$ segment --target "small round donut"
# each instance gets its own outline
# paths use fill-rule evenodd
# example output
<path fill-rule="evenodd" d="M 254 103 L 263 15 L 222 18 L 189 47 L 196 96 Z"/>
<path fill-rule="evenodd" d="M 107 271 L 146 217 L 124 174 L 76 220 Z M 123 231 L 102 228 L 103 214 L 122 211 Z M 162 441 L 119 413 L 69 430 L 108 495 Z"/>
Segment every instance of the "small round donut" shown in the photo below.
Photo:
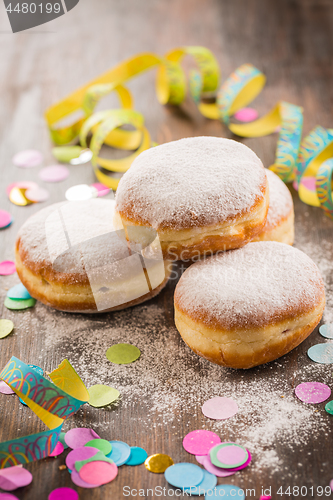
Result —
<path fill-rule="evenodd" d="M 273 171 L 266 169 L 266 173 L 269 187 L 269 208 L 265 225 L 263 229 L 252 241 L 275 241 L 292 245 L 294 241 L 294 210 L 292 196 L 287 186 Z"/>
<path fill-rule="evenodd" d="M 145 301 L 155 296 L 166 285 L 171 269 L 168 261 L 163 262 L 162 252 L 158 250 L 158 245 L 154 246 L 154 251 L 149 253 L 156 234 L 144 234 L 145 240 L 140 248 L 128 241 L 128 234 L 123 230 L 115 230 L 112 223 L 115 205 L 113 200 L 92 199 L 87 201 L 77 202 L 63 202 L 52 205 L 38 212 L 27 220 L 18 233 L 16 244 L 16 267 L 18 275 L 32 297 L 53 308 L 70 312 L 93 313 L 119 310 Z"/>
<path fill-rule="evenodd" d="M 115 221 L 115 228 L 119 224 L 152 227 L 158 232 L 164 257 L 173 260 L 196 259 L 203 255 L 212 254 L 219 250 L 226 250 L 241 247 L 254 238 L 263 229 L 266 219 L 269 201 L 268 184 L 263 164 L 253 151 L 241 143 L 228 139 L 213 137 L 192 137 L 164 144 L 145 151 L 138 156 L 120 181 L 116 194 L 117 207 Z"/>
<path fill-rule="evenodd" d="M 228 367 L 246 369 L 269 362 L 289 352 L 309 336 L 321 319 L 325 304 L 324 284 L 316 264 L 303 252 L 286 244 L 275 242 L 253 242 L 240 249 L 220 253 L 192 265 L 185 271 L 176 287 L 174 299 L 175 305 L 175 320 L 176 326 L 186 344 L 196 353 L 214 363 Z"/>

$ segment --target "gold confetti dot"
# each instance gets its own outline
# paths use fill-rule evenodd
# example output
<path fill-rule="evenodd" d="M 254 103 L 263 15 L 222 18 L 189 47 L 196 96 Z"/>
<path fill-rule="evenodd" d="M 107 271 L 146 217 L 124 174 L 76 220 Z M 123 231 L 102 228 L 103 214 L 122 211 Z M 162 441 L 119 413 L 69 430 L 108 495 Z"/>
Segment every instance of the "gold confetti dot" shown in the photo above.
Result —
<path fill-rule="evenodd" d="M 156 454 L 149 456 L 146 460 L 144 464 L 145 464 L 146 469 L 154 473 L 164 473 L 167 468 L 172 465 L 174 465 L 174 463 L 171 457 L 165 454 Z"/>

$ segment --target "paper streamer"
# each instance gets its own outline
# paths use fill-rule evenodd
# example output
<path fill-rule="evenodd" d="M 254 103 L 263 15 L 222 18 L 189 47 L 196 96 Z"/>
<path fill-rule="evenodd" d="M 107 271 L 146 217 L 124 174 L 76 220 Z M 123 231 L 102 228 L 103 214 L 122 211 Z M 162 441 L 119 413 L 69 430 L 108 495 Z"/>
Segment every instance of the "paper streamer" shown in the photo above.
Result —
<path fill-rule="evenodd" d="M 57 444 L 64 421 L 75 413 L 89 399 L 89 395 L 82 381 L 70 364 L 66 359 L 53 371 L 49 375 L 51 382 L 17 358 L 12 357 L 0 374 L 0 378 L 18 395 L 43 422 L 50 430 L 0 443 L 0 469 L 26 463 L 50 456 Z"/>
<path fill-rule="evenodd" d="M 231 117 L 253 101 L 261 92 L 266 82 L 266 76 L 251 64 L 244 64 L 235 70 L 218 90 L 220 75 L 219 66 L 213 54 L 205 47 L 179 47 L 161 57 L 152 53 L 141 53 L 119 64 L 77 90 L 47 110 L 45 116 L 53 142 L 57 145 L 68 145 L 79 139 L 82 147 L 86 148 L 88 136 L 92 135 L 90 146 L 92 153 L 92 163 L 97 179 L 109 188 L 116 190 L 121 174 L 127 170 L 136 156 L 153 145 L 149 133 L 145 127 L 143 116 L 133 109 L 133 98 L 124 83 L 143 72 L 157 67 L 156 94 L 160 104 L 181 105 L 186 96 L 186 76 L 181 65 L 184 56 L 191 56 L 197 67 L 189 72 L 189 93 L 203 115 L 210 119 L 218 119 L 228 127 L 231 132 L 241 137 L 260 137 L 279 131 L 274 164 L 269 167 L 285 182 L 293 182 L 302 201 L 312 206 L 321 206 L 327 215 L 333 220 L 333 204 L 331 184 L 333 165 L 333 130 L 318 126 L 302 140 L 303 108 L 283 101 L 278 102 L 266 115 L 247 123 L 234 123 Z M 116 92 L 122 109 L 107 110 L 94 113 L 95 107 L 102 98 L 112 92 Z M 133 152 L 128 156 L 119 160 L 110 160 L 99 156 L 103 144 Z M 72 125 L 62 125 L 62 121 L 67 121 L 75 114 Z M 217 97 L 214 103 L 208 103 L 206 97 Z M 123 125 L 131 125 L 136 130 L 124 130 Z M 78 111 L 82 116 L 77 118 Z"/>

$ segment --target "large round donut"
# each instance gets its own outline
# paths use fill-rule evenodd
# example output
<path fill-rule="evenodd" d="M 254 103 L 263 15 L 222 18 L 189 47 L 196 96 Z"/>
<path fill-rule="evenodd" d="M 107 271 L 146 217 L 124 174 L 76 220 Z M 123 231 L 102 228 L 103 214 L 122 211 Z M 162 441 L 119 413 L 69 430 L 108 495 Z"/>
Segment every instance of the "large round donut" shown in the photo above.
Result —
<path fill-rule="evenodd" d="M 131 167 L 124 175 L 119 184 L 116 195 L 117 210 L 115 220 L 115 227 L 119 224 L 150 227 L 155 229 L 158 233 L 165 258 L 176 260 L 194 259 L 223 250 L 241 247 L 260 233 L 265 223 L 269 204 L 268 184 L 263 165 L 254 152 L 241 143 L 227 139 L 212 137 L 194 137 L 168 143 L 152 148 L 140 154 L 134 161 Z"/>
<path fill-rule="evenodd" d="M 292 245 L 294 241 L 294 212 L 292 196 L 287 186 L 275 173 L 270 170 L 266 169 L 266 173 L 269 187 L 269 208 L 265 225 L 263 229 L 252 241 L 276 241 Z"/>
<path fill-rule="evenodd" d="M 33 297 L 47 305 L 63 311 L 89 313 L 119 310 L 145 301 L 153 297 L 165 286 L 171 271 L 171 267 L 169 261 L 163 261 L 162 252 L 158 250 L 158 239 L 156 233 L 141 233 L 141 245 L 131 243 L 124 229 L 115 230 L 112 223 L 114 212 L 115 202 L 111 200 L 92 199 L 87 201 L 58 203 L 45 208 L 29 218 L 19 231 L 16 244 L 16 269 L 21 280 Z M 152 241 L 154 250 L 151 253 Z"/>
<path fill-rule="evenodd" d="M 325 306 L 325 296 L 323 280 L 315 263 L 303 252 L 288 245 L 276 242 L 253 242 L 243 248 L 221 253 L 196 263 L 189 267 L 182 276 L 175 290 L 175 323 L 185 343 L 196 353 L 212 362 L 228 367 L 237 368 L 250 368 L 273 360 L 287 353 L 302 342 L 313 330 L 320 320 Z"/>

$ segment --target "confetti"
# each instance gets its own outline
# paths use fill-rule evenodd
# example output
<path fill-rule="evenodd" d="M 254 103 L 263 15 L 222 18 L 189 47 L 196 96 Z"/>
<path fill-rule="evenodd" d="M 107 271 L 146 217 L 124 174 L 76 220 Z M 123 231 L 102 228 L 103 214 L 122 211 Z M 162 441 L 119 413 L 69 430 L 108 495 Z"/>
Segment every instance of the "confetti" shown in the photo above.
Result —
<path fill-rule="evenodd" d="M 17 496 L 7 493 L 0 493 L 0 500 L 19 500 Z"/>
<path fill-rule="evenodd" d="M 247 107 L 241 109 L 234 114 L 234 116 L 238 121 L 245 122 L 250 122 L 256 120 L 258 117 L 258 111 L 252 108 Z"/>
<path fill-rule="evenodd" d="M 75 428 L 68 431 L 65 435 L 65 441 L 68 446 L 73 449 L 77 448 L 82 447 L 87 443 L 93 439 L 99 439 L 99 437 L 95 431 L 89 428 Z"/>
<path fill-rule="evenodd" d="M 333 492 L 333 478 L 330 482 L 330 487 Z"/>
<path fill-rule="evenodd" d="M 15 466 L 7 468 L 0 470 L 0 488 L 6 491 L 11 491 L 21 487 L 29 485 L 32 481 L 33 477 L 31 473 L 23 467 L 19 466 Z"/>
<path fill-rule="evenodd" d="M 326 338 L 333 339 L 333 324 L 326 324 L 321 326 L 320 325 L 319 331 L 322 336 Z"/>
<path fill-rule="evenodd" d="M 209 472 L 217 476 L 218 477 L 227 477 L 232 475 L 237 471 L 233 470 L 229 470 L 220 468 L 213 465 L 209 456 L 210 455 L 207 455 L 203 463 L 204 468 Z"/>
<path fill-rule="evenodd" d="M 106 440 L 99 438 L 95 439 L 93 439 L 87 442 L 84 446 L 88 446 L 96 448 L 102 452 L 105 456 L 109 454 L 111 452 L 112 448 L 112 446 L 110 442 Z"/>
<path fill-rule="evenodd" d="M 237 498 L 237 500 L 245 500 L 245 496 L 244 491 L 240 488 L 234 485 L 222 484 L 224 485 L 219 485 L 214 488 L 213 492 L 214 493 L 208 497 L 211 499 L 216 498 L 226 500 L 233 499 Z"/>
<path fill-rule="evenodd" d="M 64 449 L 64 448 L 63 444 L 59 441 L 56 445 L 54 449 L 50 455 L 48 456 L 51 457 L 56 457 L 63 453 Z"/>
<path fill-rule="evenodd" d="M 90 406 L 98 408 L 106 406 L 117 400 L 120 394 L 118 390 L 108 386 L 100 384 L 92 386 L 88 389 L 89 396 L 89 400 L 88 402 Z"/>
<path fill-rule="evenodd" d="M 332 415 L 333 415 L 333 401 L 328 402 L 325 406 L 325 408 L 326 412 Z"/>
<path fill-rule="evenodd" d="M 207 417 L 211 419 L 220 420 L 227 419 L 235 415 L 238 411 L 238 405 L 233 399 L 224 397 L 214 397 L 204 403 L 202 407 L 202 413 Z"/>
<path fill-rule="evenodd" d="M 16 393 L 5 383 L 5 382 L 1 380 L 0 383 L 0 393 L 8 395 Z"/>
<path fill-rule="evenodd" d="M 3 338 L 7 337 L 13 330 L 14 329 L 14 325 L 12 321 L 7 319 L 0 319 L 0 339 Z"/>
<path fill-rule="evenodd" d="M 116 364 L 129 364 L 135 361 L 140 357 L 141 353 L 139 349 L 135 346 L 131 344 L 119 343 L 120 344 L 115 344 L 110 347 L 106 352 L 106 356 L 109 361 Z"/>
<path fill-rule="evenodd" d="M 126 465 L 133 466 L 139 465 L 143 463 L 144 463 L 148 456 L 147 452 L 143 449 L 144 448 L 133 446 L 135 447 L 131 447 L 131 453 L 129 458 L 126 462 Z"/>
<path fill-rule="evenodd" d="M 0 229 L 4 229 L 8 227 L 12 224 L 12 217 L 10 213 L 6 211 L 2 210 L 0 210 Z"/>
<path fill-rule="evenodd" d="M 87 488 L 95 488 L 100 486 L 100 484 L 90 484 L 82 480 L 79 474 L 76 470 L 73 470 L 71 473 L 71 479 L 74 484 L 80 487 Z"/>
<path fill-rule="evenodd" d="M 154 473 L 164 473 L 166 469 L 172 465 L 174 465 L 174 463 L 172 459 L 169 455 L 163 454 L 156 454 L 150 456 L 146 459 L 144 463 L 147 470 Z"/>
<path fill-rule="evenodd" d="M 94 197 L 96 192 L 96 196 L 98 191 L 94 189 L 96 188 L 92 188 L 86 184 L 82 184 L 78 185 L 75 185 L 66 190 L 65 197 L 68 201 L 82 201 L 90 199 Z"/>
<path fill-rule="evenodd" d="M 295 389 L 295 393 L 298 398 L 299 399 L 304 402 L 313 404 L 320 403 L 328 399 L 331 393 L 331 389 L 325 384 L 317 382 L 307 382 L 298 385 Z"/>
<path fill-rule="evenodd" d="M 49 494 L 48 499 L 49 500 L 76 500 L 80 499 L 78 494 L 74 489 L 66 487 L 61 487 L 54 490 Z"/>
<path fill-rule="evenodd" d="M 90 186 L 97 190 L 97 196 L 100 197 L 107 195 L 110 191 L 110 188 L 100 183 L 94 183 Z"/>
<path fill-rule="evenodd" d="M 59 443 L 60 441 L 63 445 L 65 450 L 66 449 L 68 448 L 68 445 L 66 443 L 64 437 L 65 439 L 65 434 L 66 434 L 65 432 L 61 432 L 59 436 Z"/>
<path fill-rule="evenodd" d="M 35 167 L 41 164 L 43 160 L 43 156 L 42 153 L 37 150 L 24 150 L 14 155 L 12 159 L 13 164 L 18 167 L 24 168 L 28 168 Z"/>
<path fill-rule="evenodd" d="M 59 165 L 50 165 L 40 170 L 39 175 L 40 179 L 45 182 L 51 183 L 63 181 L 63 180 L 67 179 L 70 173 L 69 169 L 65 166 Z"/>
<path fill-rule="evenodd" d="M 105 456 L 103 452 L 102 451 L 98 451 L 95 455 L 87 459 L 80 461 L 76 461 L 75 464 L 75 469 L 78 473 L 82 467 L 87 463 L 89 463 L 95 461 L 104 461 L 109 463 L 113 463 L 113 461 Z"/>
<path fill-rule="evenodd" d="M 27 199 L 25 195 L 26 189 L 15 187 L 11 190 L 11 191 L 9 195 L 9 200 L 14 204 L 18 206 L 24 206 L 32 204 L 33 202 Z"/>
<path fill-rule="evenodd" d="M 129 457 L 131 452 L 130 446 L 126 443 L 121 441 L 114 440 L 109 442 L 112 446 L 112 450 L 111 453 L 107 454 L 106 456 L 114 461 L 118 467 L 124 464 L 125 464 Z M 120 458 L 119 456 L 120 453 Z"/>
<path fill-rule="evenodd" d="M 8 297 L 13 300 L 18 299 L 26 300 L 32 298 L 25 286 L 21 283 L 12 287 L 7 293 L 7 297 Z"/>
<path fill-rule="evenodd" d="M 261 495 L 259 499 L 260 500 L 271 500 L 272 498 L 271 496 Z"/>
<path fill-rule="evenodd" d="M 22 181 L 18 182 L 14 182 L 7 186 L 6 191 L 6 192 L 9 198 L 11 192 L 13 188 L 18 188 L 26 190 L 29 189 L 37 188 L 38 186 L 35 182 L 29 181 Z"/>
<path fill-rule="evenodd" d="M 84 149 L 80 146 L 64 146 L 60 147 L 56 147 L 52 149 L 52 153 L 55 158 L 60 162 L 69 163 L 72 159 L 77 158 L 81 155 L 80 154 L 83 150 Z M 86 149 L 85 147 L 84 150 Z"/>
<path fill-rule="evenodd" d="M 184 437 L 183 442 L 183 446 L 186 451 L 191 454 L 196 455 L 207 455 L 212 447 L 222 442 L 218 435 L 211 431 L 205 430 L 196 430 L 189 433 Z"/>
<path fill-rule="evenodd" d="M 69 163 L 73 165 L 80 165 L 86 163 L 90 161 L 93 155 L 92 151 L 90 149 L 86 148 L 87 149 L 83 149 L 78 157 L 74 158 L 71 159 Z"/>
<path fill-rule="evenodd" d="M 16 270 L 15 263 L 12 261 L 4 261 L 0 262 L 0 275 L 5 276 L 14 274 Z"/>
<path fill-rule="evenodd" d="M 188 463 L 177 463 L 167 468 L 164 474 L 166 479 L 168 483 L 175 487 L 182 488 L 187 488 L 199 485 L 203 481 L 204 473 L 202 469 L 198 466 L 194 464 Z"/>
<path fill-rule="evenodd" d="M 191 495 L 201 495 L 205 494 L 209 491 L 214 489 L 217 483 L 217 477 L 209 472 L 205 470 L 204 472 L 203 470 L 204 477 L 202 481 L 199 485 L 190 487 L 191 488 L 184 488 L 184 491 Z"/>
<path fill-rule="evenodd" d="M 112 481 L 117 476 L 118 472 L 118 467 L 113 463 L 111 464 L 107 462 L 91 462 L 84 465 L 80 470 L 79 474 L 81 479 L 85 482 L 89 484 L 97 484 L 101 485 L 106 484 Z"/>
<path fill-rule="evenodd" d="M 244 464 L 248 459 L 248 454 L 246 449 L 242 446 L 235 443 L 223 443 L 216 446 L 210 450 L 210 457 L 212 464 L 218 467 L 225 468 L 235 468 L 240 466 Z"/>
<path fill-rule="evenodd" d="M 40 187 L 32 189 L 29 189 L 25 191 L 25 197 L 29 200 L 33 202 L 43 202 L 47 200 L 50 196 L 49 192 L 45 189 Z"/>
<path fill-rule="evenodd" d="M 75 470 L 75 463 L 81 461 L 86 460 L 96 455 L 99 451 L 101 451 L 96 448 L 85 446 L 81 446 L 83 447 L 78 447 L 72 450 L 67 456 L 65 461 L 68 468 L 69 469 L 73 471 Z"/>
<path fill-rule="evenodd" d="M 319 344 L 315 345 L 308 349 L 307 353 L 311 360 L 312 360 L 318 363 L 325 364 L 329 364 L 333 363 L 333 343 L 322 343 L 324 344 Z"/>
<path fill-rule="evenodd" d="M 4 302 L 5 307 L 6 307 L 11 310 L 22 310 L 27 309 L 32 307 L 36 304 L 36 300 L 32 298 L 31 299 L 23 300 L 13 300 L 7 297 L 6 298 Z"/>
<path fill-rule="evenodd" d="M 201 455 L 196 455 L 195 457 L 198 463 L 202 465 L 203 465 L 203 463 L 205 459 L 205 457 L 208 455 L 204 455 L 200 456 Z"/>

